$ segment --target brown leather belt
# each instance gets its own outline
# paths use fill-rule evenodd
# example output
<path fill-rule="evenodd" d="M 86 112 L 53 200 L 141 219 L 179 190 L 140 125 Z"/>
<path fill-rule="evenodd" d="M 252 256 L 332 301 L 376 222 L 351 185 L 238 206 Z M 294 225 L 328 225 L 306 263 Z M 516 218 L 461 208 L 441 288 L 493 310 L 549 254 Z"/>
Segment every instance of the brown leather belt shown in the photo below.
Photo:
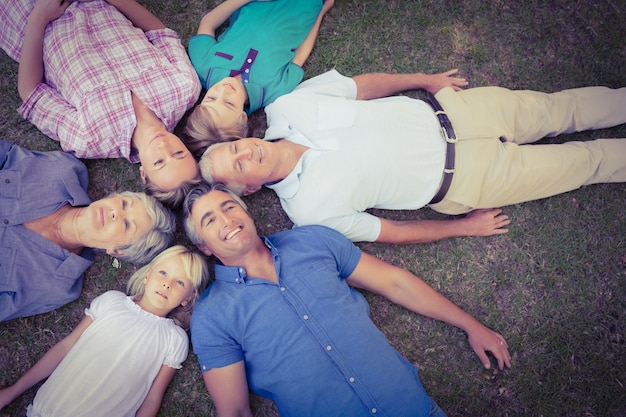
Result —
<path fill-rule="evenodd" d="M 451 184 L 453 175 L 455 171 L 455 145 L 458 141 L 451 123 L 446 113 L 433 95 L 429 93 L 427 102 L 431 105 L 441 126 L 442 135 L 446 141 L 446 156 L 442 181 L 439 190 L 428 204 L 430 205 L 438 203 L 444 198 Z"/>

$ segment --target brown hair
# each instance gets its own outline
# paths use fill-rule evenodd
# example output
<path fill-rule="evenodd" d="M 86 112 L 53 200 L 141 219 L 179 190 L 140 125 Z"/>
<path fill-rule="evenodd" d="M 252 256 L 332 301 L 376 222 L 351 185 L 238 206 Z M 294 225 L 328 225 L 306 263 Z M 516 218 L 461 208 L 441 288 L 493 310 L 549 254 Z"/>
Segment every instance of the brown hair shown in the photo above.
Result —
<path fill-rule="evenodd" d="M 216 117 L 214 113 L 210 108 L 199 105 L 198 104 L 189 116 L 183 131 L 186 136 L 185 141 L 188 149 L 195 157 L 199 159 L 207 148 L 211 145 L 215 143 L 230 141 L 245 137 L 248 133 L 247 118 L 243 112 L 241 119 L 237 125 L 229 127 L 220 127 L 216 125 Z"/>

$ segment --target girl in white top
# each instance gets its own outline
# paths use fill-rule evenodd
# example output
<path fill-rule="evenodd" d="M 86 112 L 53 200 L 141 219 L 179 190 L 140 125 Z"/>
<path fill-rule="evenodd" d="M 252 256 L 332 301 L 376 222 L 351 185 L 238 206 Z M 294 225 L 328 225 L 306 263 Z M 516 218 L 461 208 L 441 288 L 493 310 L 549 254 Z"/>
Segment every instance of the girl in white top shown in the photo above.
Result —
<path fill-rule="evenodd" d="M 45 416 L 156 416 L 166 388 L 188 354 L 188 336 L 172 316 L 181 316 L 187 323 L 194 303 L 208 282 L 208 270 L 204 257 L 178 244 L 164 251 L 151 262 L 134 273 L 128 283 L 128 296 L 118 291 L 109 291 L 95 298 L 85 312 L 85 317 L 71 333 L 54 346 L 26 373 L 13 385 L 0 391 L 0 409 L 44 378 L 49 377 L 39 390 L 27 411 L 28 417 Z"/>

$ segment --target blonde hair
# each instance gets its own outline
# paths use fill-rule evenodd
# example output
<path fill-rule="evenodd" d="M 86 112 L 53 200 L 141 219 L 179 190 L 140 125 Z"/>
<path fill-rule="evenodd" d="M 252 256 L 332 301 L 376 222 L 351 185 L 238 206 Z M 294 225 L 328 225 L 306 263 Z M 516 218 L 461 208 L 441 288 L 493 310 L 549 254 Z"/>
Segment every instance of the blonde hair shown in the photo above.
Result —
<path fill-rule="evenodd" d="M 247 116 L 243 112 L 241 118 L 237 124 L 233 126 L 217 126 L 218 117 L 214 113 L 213 109 L 199 105 L 190 113 L 183 131 L 186 136 L 185 140 L 188 150 L 199 159 L 206 149 L 211 145 L 215 143 L 230 141 L 238 139 L 247 136 L 248 131 Z"/>
<path fill-rule="evenodd" d="M 175 209 L 184 201 L 185 195 L 202 181 L 202 177 L 198 176 L 182 183 L 177 188 L 168 191 L 164 191 L 158 188 L 155 184 L 151 182 L 147 174 L 145 177 L 144 190 L 147 194 L 154 197 L 162 203 L 170 208 Z"/>
<path fill-rule="evenodd" d="M 138 269 L 130 278 L 127 284 L 127 294 L 132 297 L 135 301 L 139 300 L 143 297 L 145 290 L 145 284 L 144 279 L 150 271 L 157 264 L 175 256 L 182 256 L 182 262 L 185 275 L 191 282 L 194 288 L 191 300 L 185 306 L 181 305 L 172 310 L 167 316 L 171 318 L 180 326 L 186 330 L 189 328 L 189 321 L 193 307 L 199 296 L 206 287 L 208 283 L 209 279 L 208 265 L 203 256 L 193 251 L 182 245 L 175 245 L 161 252 L 148 264 Z"/>

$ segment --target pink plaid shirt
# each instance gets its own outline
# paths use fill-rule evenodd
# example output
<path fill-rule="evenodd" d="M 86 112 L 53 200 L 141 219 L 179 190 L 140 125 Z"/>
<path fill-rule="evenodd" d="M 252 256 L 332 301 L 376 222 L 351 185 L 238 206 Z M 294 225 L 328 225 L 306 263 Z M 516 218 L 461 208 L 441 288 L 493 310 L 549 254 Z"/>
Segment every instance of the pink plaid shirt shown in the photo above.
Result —
<path fill-rule="evenodd" d="M 173 130 L 184 114 L 196 102 L 201 88 L 195 71 L 177 34 L 169 29 L 145 32 L 133 26 L 116 8 L 101 0 L 89 2 L 73 2 L 62 16 L 47 26 L 44 39 L 44 54 L 45 83 L 40 83 L 17 111 L 52 139 L 59 140 L 64 151 L 70 151 L 80 158 L 126 158 L 132 162 L 137 162 L 136 152 L 132 152 L 130 144 L 136 121 L 131 98 L 131 91 L 163 121 L 169 131 Z M 27 18 L 36 0 L 3 1 L 0 7 L 0 23 L 3 27 L 0 36 L 0 46 L 14 59 L 18 61 L 25 31 Z"/>

